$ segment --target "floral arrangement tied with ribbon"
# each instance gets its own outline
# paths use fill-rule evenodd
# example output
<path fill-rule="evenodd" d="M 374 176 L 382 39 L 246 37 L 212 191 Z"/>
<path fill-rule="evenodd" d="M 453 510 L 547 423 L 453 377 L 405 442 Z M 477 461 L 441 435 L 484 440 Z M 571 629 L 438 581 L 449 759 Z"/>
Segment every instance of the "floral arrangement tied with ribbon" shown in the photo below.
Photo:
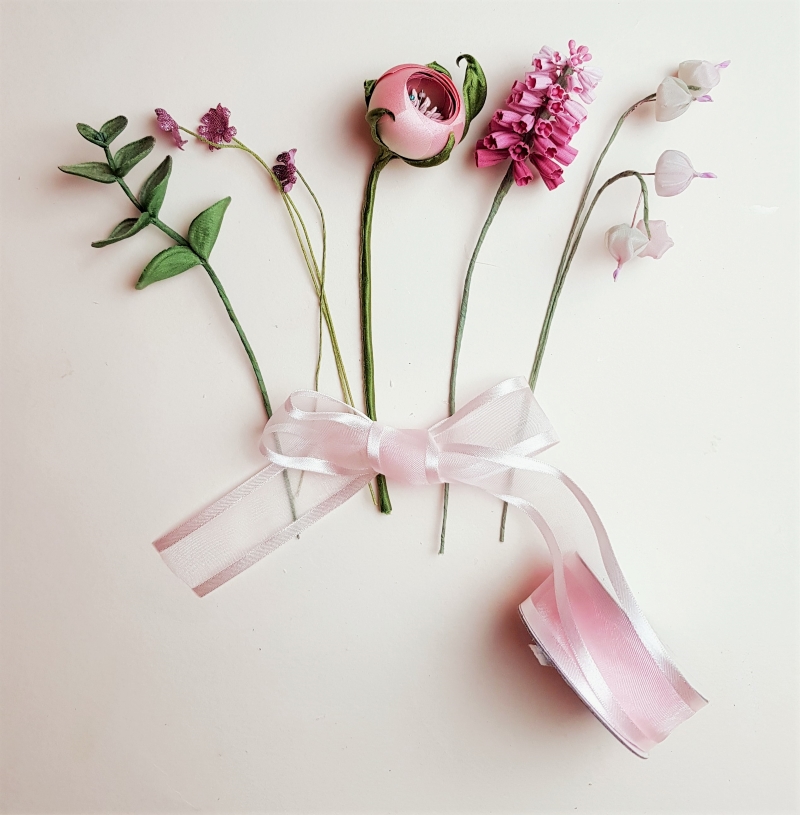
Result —
<path fill-rule="evenodd" d="M 273 409 L 262 370 L 210 259 L 231 199 L 227 197 L 203 207 L 184 235 L 167 225 L 160 214 L 174 166 L 171 155 L 163 159 L 134 194 L 126 175 L 153 151 L 156 139 L 148 134 L 112 152 L 112 144 L 128 125 L 124 116 L 114 117 L 97 129 L 78 123 L 80 136 L 103 151 L 104 160 L 61 166 L 64 173 L 119 187 L 135 210 L 92 246 L 102 248 L 130 238 L 152 225 L 175 243 L 157 254 L 142 270 L 135 289 L 144 289 L 199 267 L 210 277 L 248 358 L 268 420 L 259 444 L 266 463 L 261 470 L 154 543 L 166 565 L 201 597 L 208 594 L 301 533 L 376 480 L 373 502 L 384 515 L 391 511 L 387 480 L 413 485 L 444 485 L 440 553 L 444 551 L 450 485 L 467 484 L 488 492 L 504 503 L 500 537 L 504 535 L 507 506 L 517 507 L 532 523 L 549 552 L 552 566 L 536 590 L 519 604 L 520 615 L 532 638 L 532 650 L 542 664 L 555 667 L 591 711 L 632 753 L 642 756 L 706 703 L 677 667 L 641 611 L 625 579 L 597 510 L 575 481 L 540 457 L 559 439 L 533 394 L 558 301 L 589 219 L 604 191 L 620 180 L 633 179 L 638 194 L 631 218 L 608 229 L 604 241 L 617 266 L 608 279 L 618 281 L 623 266 L 639 257 L 661 258 L 674 244 L 663 221 L 650 219 L 650 177 L 658 197 L 678 195 L 696 178 L 714 178 L 713 173 L 695 171 L 690 159 L 679 150 L 666 150 L 650 170 L 629 169 L 614 174 L 593 191 L 599 168 L 629 115 L 652 103 L 656 121 L 665 123 L 685 113 L 695 102 L 707 102 L 727 63 L 685 62 L 653 92 L 626 108 L 597 159 L 582 192 L 555 275 L 529 377 L 507 379 L 457 407 L 457 375 L 473 274 L 487 232 L 512 186 L 526 187 L 539 181 L 554 193 L 565 183 L 564 172 L 579 156 L 572 142 L 585 122 L 602 77 L 587 47 L 571 40 L 565 53 L 544 46 L 491 119 L 474 152 L 477 168 L 506 167 L 466 270 L 453 347 L 448 415 L 429 428 L 397 429 L 377 421 L 374 380 L 371 241 L 377 181 L 382 170 L 396 157 L 418 169 L 442 164 L 463 139 L 487 99 L 487 80 L 477 60 L 464 53 L 465 77 L 460 93 L 447 70 L 437 63 L 400 65 L 365 83 L 366 120 L 378 150 L 368 177 L 362 210 L 359 275 L 364 413 L 355 406 L 326 293 L 328 231 L 322 205 L 299 169 L 296 148 L 281 152 L 272 166 L 239 139 L 229 110 L 220 104 L 203 114 L 195 131 L 181 125 L 165 110 L 157 107 L 155 124 L 181 152 L 191 137 L 214 153 L 230 148 L 249 155 L 280 196 L 293 227 L 318 308 L 318 354 L 312 389 L 296 391 Z M 319 392 L 319 377 L 326 333 L 341 386 L 341 400 Z M 317 249 L 295 196 L 300 191 L 319 228 Z"/>

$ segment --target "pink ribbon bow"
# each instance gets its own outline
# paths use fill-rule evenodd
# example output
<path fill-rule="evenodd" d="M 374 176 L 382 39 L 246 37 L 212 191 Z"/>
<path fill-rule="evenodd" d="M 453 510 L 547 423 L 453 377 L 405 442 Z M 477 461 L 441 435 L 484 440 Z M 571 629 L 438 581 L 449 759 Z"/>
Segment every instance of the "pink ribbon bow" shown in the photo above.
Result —
<path fill-rule="evenodd" d="M 172 571 L 202 597 L 240 573 L 352 497 L 379 473 L 408 484 L 461 483 L 476 486 L 520 508 L 535 523 L 551 554 L 552 573 L 520 607 L 520 613 L 535 642 L 532 648 L 542 663 L 554 666 L 602 723 L 629 749 L 641 756 L 707 702 L 680 673 L 640 610 L 624 578 L 596 510 L 575 483 L 559 470 L 533 458 L 557 442 L 556 434 L 522 377 L 499 383 L 429 430 L 398 430 L 374 421 L 340 401 L 313 391 L 294 392 L 267 424 L 260 448 L 270 463 L 246 482 L 153 544 Z M 302 485 L 290 502 L 285 471 L 304 470 Z M 595 558 L 593 570 L 583 558 Z"/>

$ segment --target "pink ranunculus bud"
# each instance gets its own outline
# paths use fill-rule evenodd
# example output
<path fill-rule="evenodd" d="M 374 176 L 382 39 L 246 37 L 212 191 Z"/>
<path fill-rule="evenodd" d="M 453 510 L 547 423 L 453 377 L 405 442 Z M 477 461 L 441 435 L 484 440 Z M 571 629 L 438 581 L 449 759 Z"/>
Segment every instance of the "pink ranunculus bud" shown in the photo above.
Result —
<path fill-rule="evenodd" d="M 696 173 L 690 160 L 684 153 L 674 150 L 666 150 L 658 159 L 655 171 L 655 189 L 658 196 L 665 197 L 671 197 L 684 191 L 690 184 L 694 178 L 717 178 L 714 173 Z"/>
<path fill-rule="evenodd" d="M 697 98 L 706 94 L 718 84 L 720 80 L 719 68 L 724 67 L 723 63 L 718 66 L 704 60 L 692 60 L 682 62 L 678 69 L 678 78 L 684 82 L 693 96 Z"/>
<path fill-rule="evenodd" d="M 404 64 L 390 69 L 377 80 L 371 95 L 368 109 L 385 108 L 395 117 L 383 116 L 377 124 L 378 135 L 387 148 L 401 157 L 413 160 L 423 160 L 437 155 L 444 149 L 452 132 L 457 144 L 463 135 L 466 117 L 464 107 L 456 86 L 447 75 L 422 65 Z"/>
<path fill-rule="evenodd" d="M 640 254 L 649 241 L 645 232 L 624 223 L 611 228 L 606 232 L 605 239 L 607 249 L 618 263 L 613 275 L 615 281 L 622 266 L 634 257 Z"/>
<path fill-rule="evenodd" d="M 674 245 L 673 239 L 667 234 L 666 227 L 666 222 L 662 220 L 650 220 L 649 223 L 651 237 L 645 247 L 638 253 L 637 257 L 650 257 L 654 259 L 660 259 L 668 249 Z M 635 227 L 645 235 L 647 231 L 644 221 L 640 220 Z"/>
<path fill-rule="evenodd" d="M 657 121 L 669 121 L 682 115 L 695 98 L 684 81 L 679 78 L 669 76 L 662 81 L 657 90 L 656 95 L 655 117 Z"/>

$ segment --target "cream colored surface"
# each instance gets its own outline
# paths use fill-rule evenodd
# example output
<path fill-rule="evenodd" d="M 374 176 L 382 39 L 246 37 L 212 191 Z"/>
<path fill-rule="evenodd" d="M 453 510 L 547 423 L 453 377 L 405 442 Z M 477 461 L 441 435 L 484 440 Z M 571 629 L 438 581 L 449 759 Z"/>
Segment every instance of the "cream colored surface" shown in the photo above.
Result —
<path fill-rule="evenodd" d="M 0 802 L 7 813 L 189 812 L 797 812 L 797 462 L 797 6 L 793 3 L 507 3 L 9 2 L 0 3 L 2 34 L 2 640 Z M 503 378 L 527 373 L 564 235 L 591 164 L 620 112 L 687 59 L 732 60 L 711 103 L 663 125 L 642 114 L 627 124 L 604 170 L 650 169 L 664 148 L 680 149 L 719 180 L 697 181 L 681 197 L 653 200 L 652 216 L 667 220 L 676 245 L 663 259 L 632 262 L 612 284 L 613 262 L 601 247 L 604 229 L 630 218 L 636 188 L 619 185 L 599 206 L 562 297 L 537 394 L 563 441 L 546 458 L 569 473 L 595 501 L 639 601 L 680 664 L 712 702 L 642 762 L 616 743 L 560 680 L 533 657 L 515 608 L 544 576 L 545 550 L 522 518 L 512 515 L 506 544 L 495 542 L 500 506 L 484 494 L 454 488 L 447 554 L 437 557 L 440 490 L 393 488 L 394 514 L 380 518 L 364 494 L 213 595 L 198 601 L 164 566 L 149 542 L 259 468 L 257 441 L 264 418 L 248 364 L 210 284 L 199 269 L 138 293 L 132 286 L 146 261 L 168 243 L 153 231 L 98 252 L 89 246 L 131 210 L 120 190 L 60 175 L 55 165 L 97 158 L 73 127 L 127 114 L 130 138 L 156 132 L 152 108 L 163 107 L 188 126 L 218 101 L 230 108 L 241 139 L 269 158 L 290 146 L 326 208 L 330 230 L 329 293 L 352 381 L 358 383 L 357 232 L 362 189 L 373 153 L 363 118 L 362 81 L 400 62 L 438 60 L 459 75 L 454 57 L 467 50 L 481 59 L 490 81 L 488 106 L 449 163 L 427 172 L 393 163 L 379 181 L 374 244 L 378 408 L 385 422 L 418 427 L 444 416 L 452 332 L 466 262 L 502 171 L 474 169 L 470 146 L 541 44 L 563 48 L 571 37 L 588 44 L 606 76 L 575 145 L 581 152 L 560 190 L 512 189 L 487 240 L 476 275 L 458 390 L 462 401 Z M 219 197 L 234 197 L 213 257 L 259 357 L 274 401 L 314 381 L 315 300 L 280 202 L 248 156 L 189 146 L 180 154 L 161 133 L 154 156 L 172 153 L 176 162 L 163 214 L 178 230 Z M 322 387 L 338 396 L 332 360 L 326 356 Z"/>

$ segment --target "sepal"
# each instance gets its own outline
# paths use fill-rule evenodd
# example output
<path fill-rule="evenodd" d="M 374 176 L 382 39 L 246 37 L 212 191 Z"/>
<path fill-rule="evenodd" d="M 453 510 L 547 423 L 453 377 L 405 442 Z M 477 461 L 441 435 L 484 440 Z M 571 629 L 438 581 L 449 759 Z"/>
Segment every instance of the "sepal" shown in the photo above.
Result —
<path fill-rule="evenodd" d="M 444 148 L 436 155 L 426 159 L 416 160 L 400 157 L 409 165 L 420 168 L 424 168 L 437 166 L 443 163 L 449 158 L 455 144 L 455 135 L 451 132 Z"/>
<path fill-rule="evenodd" d="M 485 103 L 487 95 L 487 84 L 485 75 L 480 65 L 475 58 L 468 54 L 461 54 L 455 62 L 459 65 L 462 59 L 466 60 L 467 64 L 463 85 L 462 96 L 466 114 L 464 131 L 461 140 L 467 135 L 471 122 L 481 111 Z"/>
<path fill-rule="evenodd" d="M 450 73 L 445 67 L 434 61 L 434 62 L 429 63 L 425 66 L 437 72 L 445 75 L 452 80 L 452 76 Z"/>
<path fill-rule="evenodd" d="M 377 132 L 377 126 L 380 119 L 387 114 L 394 122 L 395 118 L 394 113 L 386 108 L 375 108 L 368 111 L 365 118 L 370 127 L 371 135 L 373 140 L 382 150 L 392 152 L 383 142 Z"/>

